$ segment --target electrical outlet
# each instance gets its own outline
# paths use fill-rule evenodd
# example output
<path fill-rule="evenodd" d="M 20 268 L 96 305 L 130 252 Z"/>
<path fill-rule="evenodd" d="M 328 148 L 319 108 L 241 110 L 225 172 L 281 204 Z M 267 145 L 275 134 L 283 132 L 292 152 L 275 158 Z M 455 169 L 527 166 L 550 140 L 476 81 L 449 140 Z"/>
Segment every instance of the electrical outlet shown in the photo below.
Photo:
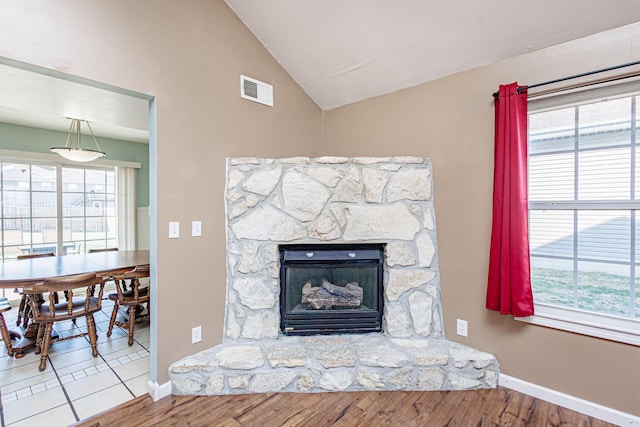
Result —
<path fill-rule="evenodd" d="M 468 337 L 468 322 L 465 320 L 457 319 L 457 335 Z"/>
<path fill-rule="evenodd" d="M 197 326 L 197 327 L 192 328 L 192 344 L 198 343 L 198 342 L 202 341 L 202 328 L 201 326 Z"/>

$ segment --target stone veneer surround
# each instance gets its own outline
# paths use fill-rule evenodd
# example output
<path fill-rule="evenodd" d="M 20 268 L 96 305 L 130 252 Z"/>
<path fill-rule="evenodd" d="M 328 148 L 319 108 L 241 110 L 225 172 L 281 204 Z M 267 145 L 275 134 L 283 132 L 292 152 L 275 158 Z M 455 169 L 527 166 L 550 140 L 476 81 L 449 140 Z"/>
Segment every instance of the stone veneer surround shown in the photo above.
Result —
<path fill-rule="evenodd" d="M 177 362 L 170 367 L 173 394 L 215 394 L 284 391 L 314 391 L 394 389 L 430 390 L 496 387 L 499 366 L 493 356 L 449 341 L 444 338 L 438 269 L 430 160 L 418 157 L 366 158 L 321 157 L 276 159 L 240 158 L 228 160 L 226 196 L 228 261 L 227 266 L 227 295 L 223 344 Z M 279 330 L 279 284 L 278 245 L 286 243 L 385 243 L 383 333 L 298 337 L 283 336 Z"/>

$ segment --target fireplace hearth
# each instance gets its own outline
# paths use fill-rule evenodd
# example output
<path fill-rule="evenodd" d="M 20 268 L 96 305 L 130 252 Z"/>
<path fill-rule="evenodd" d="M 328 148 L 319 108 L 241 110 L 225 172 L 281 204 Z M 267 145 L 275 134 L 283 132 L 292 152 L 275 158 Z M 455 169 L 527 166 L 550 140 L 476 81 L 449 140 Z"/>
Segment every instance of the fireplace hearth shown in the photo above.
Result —
<path fill-rule="evenodd" d="M 380 244 L 341 245 L 321 244 L 310 244 L 306 245 L 283 245 L 279 246 L 280 258 L 280 297 L 281 331 L 286 335 L 300 335 L 380 332 L 382 328 L 383 302 L 383 280 L 384 246 Z"/>

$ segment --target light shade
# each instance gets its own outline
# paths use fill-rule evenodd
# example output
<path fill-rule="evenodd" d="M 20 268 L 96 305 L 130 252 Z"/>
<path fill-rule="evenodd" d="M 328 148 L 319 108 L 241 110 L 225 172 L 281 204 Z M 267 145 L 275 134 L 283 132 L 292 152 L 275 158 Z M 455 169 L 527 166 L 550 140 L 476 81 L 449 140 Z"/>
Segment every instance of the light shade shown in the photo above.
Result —
<path fill-rule="evenodd" d="M 72 119 L 65 146 L 63 147 L 53 147 L 49 150 L 69 160 L 77 162 L 87 162 L 95 160 L 106 155 L 105 153 L 101 151 L 98 143 L 88 121 L 85 121 L 97 148 L 97 150 L 84 148 L 81 147 L 81 122 L 84 120 L 78 119 Z M 76 143 L 72 145 L 72 137 L 75 133 L 76 139 Z"/>
<path fill-rule="evenodd" d="M 49 150 L 58 154 L 66 159 L 78 162 L 87 162 L 95 160 L 106 155 L 104 152 L 88 149 L 69 147 L 53 147 Z"/>

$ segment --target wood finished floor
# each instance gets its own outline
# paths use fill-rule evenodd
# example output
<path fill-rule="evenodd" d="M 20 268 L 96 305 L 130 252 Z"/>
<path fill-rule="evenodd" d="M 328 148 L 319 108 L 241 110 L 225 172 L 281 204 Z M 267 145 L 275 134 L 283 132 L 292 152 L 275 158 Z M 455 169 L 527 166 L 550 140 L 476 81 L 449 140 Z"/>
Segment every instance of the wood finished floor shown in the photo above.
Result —
<path fill-rule="evenodd" d="M 449 426 L 572 426 L 591 426 L 596 427 L 613 425 L 506 388 L 499 387 L 491 390 L 436 392 L 394 391 L 366 392 L 342 392 L 311 394 L 298 393 L 256 394 L 225 396 L 168 396 L 154 403 L 149 396 L 139 397 L 102 414 L 80 422 L 75 426 L 227 426 L 231 427 L 246 426 L 424 426 L 432 427 Z"/>

